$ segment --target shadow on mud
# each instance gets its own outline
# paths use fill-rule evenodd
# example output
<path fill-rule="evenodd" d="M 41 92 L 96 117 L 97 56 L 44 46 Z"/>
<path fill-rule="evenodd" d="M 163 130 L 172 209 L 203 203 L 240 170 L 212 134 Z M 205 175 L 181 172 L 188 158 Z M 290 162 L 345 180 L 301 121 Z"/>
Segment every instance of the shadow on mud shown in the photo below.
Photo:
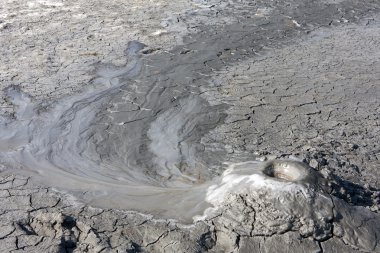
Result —
<path fill-rule="evenodd" d="M 342 199 L 348 203 L 353 205 L 358 206 L 370 207 L 379 203 L 375 203 L 373 195 L 374 193 L 380 191 L 380 189 L 372 188 L 373 187 L 366 188 L 358 184 L 351 182 L 340 177 L 336 175 L 332 175 L 333 180 L 332 189 L 333 187 L 332 195 L 341 199 Z"/>

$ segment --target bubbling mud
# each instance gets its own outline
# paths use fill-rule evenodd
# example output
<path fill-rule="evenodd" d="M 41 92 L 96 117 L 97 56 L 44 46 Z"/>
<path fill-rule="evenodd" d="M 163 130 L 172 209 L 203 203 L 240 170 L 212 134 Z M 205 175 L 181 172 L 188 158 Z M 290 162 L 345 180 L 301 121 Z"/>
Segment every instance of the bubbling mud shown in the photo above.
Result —
<path fill-rule="evenodd" d="M 278 161 L 274 160 L 276 161 L 272 161 L 265 163 L 263 167 L 263 171 L 267 176 L 280 179 L 287 181 L 300 181 L 306 178 L 311 172 L 310 168 L 303 164 L 295 161 Z"/>

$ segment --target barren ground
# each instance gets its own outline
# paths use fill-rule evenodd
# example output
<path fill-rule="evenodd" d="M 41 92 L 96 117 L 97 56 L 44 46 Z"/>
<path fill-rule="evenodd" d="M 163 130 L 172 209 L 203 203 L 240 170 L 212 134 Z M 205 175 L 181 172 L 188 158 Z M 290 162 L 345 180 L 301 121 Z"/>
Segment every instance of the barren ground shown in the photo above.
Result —
<path fill-rule="evenodd" d="M 302 0 L 280 1 L 230 1 L 202 0 L 168 2 L 158 1 L 31 1 L 7 0 L 0 8 L 0 128 L 0 252 L 380 252 L 380 147 L 380 4 L 376 1 L 310 1 Z M 176 196 L 172 190 L 180 185 L 200 185 L 214 178 L 229 178 L 224 172 L 226 165 L 250 161 L 267 161 L 275 158 L 300 160 L 309 165 L 322 181 L 329 181 L 328 190 L 316 184 L 298 184 L 310 195 L 279 189 L 239 188 L 240 183 L 234 186 L 211 215 L 193 223 L 178 221 L 200 199 L 190 197 L 179 204 L 185 194 Z M 145 199 L 123 196 L 125 189 L 138 195 L 139 190 L 125 188 L 119 172 L 103 172 L 101 164 L 109 166 L 129 165 L 131 169 L 127 174 L 138 184 L 148 186 Z M 111 86 L 91 97 L 92 92 L 105 83 Z M 63 176 L 57 176 L 51 168 L 64 168 Z M 162 186 L 164 193 L 158 197 L 152 193 Z M 77 122 L 81 131 L 77 136 L 73 129 Z M 223 189 L 229 185 L 220 183 L 216 189 Z M 137 47 L 146 45 L 135 54 L 133 46 Z M 125 143 L 133 145 L 138 148 L 123 147 Z M 113 112 L 111 118 L 103 113 Z"/>

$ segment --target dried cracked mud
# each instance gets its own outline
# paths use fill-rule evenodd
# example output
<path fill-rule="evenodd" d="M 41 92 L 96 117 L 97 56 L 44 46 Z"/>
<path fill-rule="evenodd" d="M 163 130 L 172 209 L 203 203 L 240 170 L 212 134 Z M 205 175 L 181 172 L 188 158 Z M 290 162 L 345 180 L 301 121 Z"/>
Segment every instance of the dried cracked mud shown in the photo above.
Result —
<path fill-rule="evenodd" d="M 146 2 L 136 1 L 25 1 L 13 0 L 0 7 L 0 86 L 1 90 L 0 109 L 0 252 L 380 252 L 379 118 L 380 114 L 380 4 L 376 1 L 297 0 L 283 1 L 236 1 L 196 0 L 171 3 L 162 0 Z"/>

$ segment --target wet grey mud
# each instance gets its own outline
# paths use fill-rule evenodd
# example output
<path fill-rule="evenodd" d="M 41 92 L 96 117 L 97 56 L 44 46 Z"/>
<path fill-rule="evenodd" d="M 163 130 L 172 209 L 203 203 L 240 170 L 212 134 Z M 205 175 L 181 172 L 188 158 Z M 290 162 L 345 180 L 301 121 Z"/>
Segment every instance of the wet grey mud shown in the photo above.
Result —
<path fill-rule="evenodd" d="M 10 82 L 3 90 L 4 102 L 11 109 L 0 117 L 1 215 L 0 249 L 11 252 L 35 252 L 44 250 L 58 252 L 284 252 L 283 245 L 287 243 L 289 252 L 380 252 L 380 239 L 378 147 L 379 141 L 379 50 L 380 41 L 379 4 L 374 1 L 266 2 L 234 1 L 228 3 L 193 1 L 200 9 L 196 11 L 185 10 L 160 22 L 165 31 L 158 30 L 154 36 L 167 32 L 175 34 L 176 45 L 165 45 L 165 41 L 150 45 L 148 40 L 130 40 L 124 47 L 123 64 L 117 65 L 102 61 L 91 64 L 93 76 L 80 91 L 52 98 L 40 97 L 19 84 Z"/>
<path fill-rule="evenodd" d="M 16 87 L 9 87 L 6 92 L 13 104 L 18 105 L 18 110 L 15 115 L 16 119 L 10 119 L 2 123 L 2 148 L 1 159 L 9 166 L 15 168 L 19 167 L 20 172 L 36 172 L 35 178 L 48 185 L 67 190 L 80 192 L 80 199 L 102 207 L 133 209 L 151 213 L 159 213 L 168 218 L 189 220 L 196 214 L 202 214 L 207 185 L 203 183 L 212 177 L 207 164 L 201 160 L 202 145 L 198 144 L 203 133 L 220 123 L 223 117 L 222 106 L 209 107 L 200 98 L 180 89 L 171 92 L 158 81 L 149 86 L 132 79 L 138 77 L 147 58 L 142 58 L 137 53 L 145 46 L 141 43 L 134 41 L 129 43 L 127 51 L 128 65 L 121 69 L 100 68 L 93 89 L 52 104 L 33 104 L 29 96 L 20 92 Z M 166 67 L 161 63 L 160 68 L 162 72 L 174 67 L 170 65 Z M 149 61 L 149 63 L 158 66 L 159 62 Z M 144 75 L 150 72 L 149 68 L 144 70 Z"/>

